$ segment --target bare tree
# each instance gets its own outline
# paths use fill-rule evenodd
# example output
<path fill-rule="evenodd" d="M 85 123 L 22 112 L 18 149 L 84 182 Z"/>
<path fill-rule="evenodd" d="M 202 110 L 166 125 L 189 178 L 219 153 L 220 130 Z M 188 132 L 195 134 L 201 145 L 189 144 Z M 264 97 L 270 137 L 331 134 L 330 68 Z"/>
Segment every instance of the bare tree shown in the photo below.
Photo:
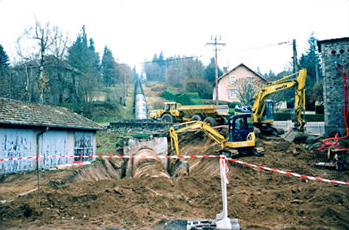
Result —
<path fill-rule="evenodd" d="M 28 71 L 29 68 L 32 69 L 32 65 L 36 62 L 33 61 L 38 57 L 36 52 L 35 51 L 35 46 L 32 40 L 29 40 L 27 37 L 28 34 L 30 29 L 25 29 L 23 33 L 17 40 L 16 49 L 17 53 L 20 58 L 21 59 L 17 63 L 22 66 L 26 77 L 24 90 L 23 94 L 21 98 L 30 102 L 31 102 L 32 98 L 32 84 L 34 80 Z"/>
<path fill-rule="evenodd" d="M 44 91 L 48 88 L 49 76 L 45 75 L 45 59 L 49 52 L 51 47 L 55 41 L 60 35 L 59 31 L 57 27 L 51 27 L 48 21 L 44 26 L 37 20 L 35 20 L 35 27 L 30 27 L 25 30 L 22 36 L 17 39 L 17 51 L 18 55 L 22 58 L 23 62 L 30 63 L 30 62 L 35 63 L 39 70 L 39 73 L 36 79 L 38 94 L 39 92 L 39 103 L 44 105 Z M 26 91 L 29 92 L 31 82 L 27 73 L 27 82 Z M 24 64 L 26 69 L 28 64 Z"/>
<path fill-rule="evenodd" d="M 70 45 L 70 41 L 67 34 L 63 34 L 63 32 L 59 30 L 59 28 L 55 26 L 53 28 L 53 33 L 51 34 L 51 38 L 53 42 L 52 46 L 50 47 L 50 51 L 51 51 L 55 59 L 55 67 L 57 75 L 58 80 L 61 84 L 60 83 L 60 88 L 58 91 L 59 93 L 58 102 L 61 103 L 63 102 L 63 97 L 65 86 L 66 88 L 64 73 L 63 69 L 65 68 L 64 63 L 65 58 L 67 54 L 67 50 L 69 45 Z"/>
<path fill-rule="evenodd" d="M 255 80 L 250 82 L 249 83 L 248 79 L 240 79 L 235 82 L 235 88 L 237 97 L 240 101 L 242 105 L 251 105 L 253 102 L 253 97 L 262 86 L 264 84 L 260 81 Z"/>

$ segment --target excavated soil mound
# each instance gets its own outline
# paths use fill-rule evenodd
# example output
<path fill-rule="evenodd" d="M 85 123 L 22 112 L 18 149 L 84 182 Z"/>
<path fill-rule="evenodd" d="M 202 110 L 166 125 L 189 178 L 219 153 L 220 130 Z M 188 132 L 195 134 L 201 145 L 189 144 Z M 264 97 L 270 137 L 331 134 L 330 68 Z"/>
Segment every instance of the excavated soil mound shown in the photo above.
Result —
<path fill-rule="evenodd" d="M 216 214 L 221 212 L 222 206 L 218 159 L 189 159 L 190 174 L 177 177 L 148 177 L 116 179 L 108 175 L 96 180 L 94 176 L 87 180 L 72 180 L 60 186 L 51 186 L 49 180 L 61 181 L 79 170 L 75 169 L 44 173 L 39 192 L 33 192 L 25 196 L 15 197 L 14 201 L 1 204 L 1 229 L 8 229 L 161 229 L 170 229 L 169 221 L 195 219 L 214 219 Z M 246 229 L 349 229 L 349 187 L 345 186 L 307 180 L 251 168 L 247 166 L 230 163 L 228 191 L 228 212 L 230 218 L 238 218 L 241 226 Z M 303 174 L 345 181 L 349 181 L 349 171 L 341 172 L 312 168 L 311 164 L 317 161 L 316 155 L 307 151 L 300 145 L 285 142 L 277 138 L 259 140 L 259 146 L 265 149 L 264 157 L 245 157 L 240 160 L 255 164 Z M 220 148 L 206 137 L 195 133 L 180 138 L 180 152 L 190 155 L 213 154 Z M 17 187 L 22 183 L 29 188 L 28 184 L 36 185 L 35 173 L 5 177 L 1 181 L 1 194 L 3 189 L 16 191 Z M 89 167 L 102 168 L 108 167 L 102 162 L 96 162 Z M 87 177 L 87 170 L 79 175 Z M 104 174 L 107 170 L 101 170 Z"/>
<path fill-rule="evenodd" d="M 102 163 L 98 164 L 95 164 L 90 167 L 83 168 L 78 170 L 74 179 L 74 180 L 79 181 L 97 181 L 109 179 L 120 179 L 121 177 L 121 170 L 113 164 L 107 160 L 102 160 Z"/>

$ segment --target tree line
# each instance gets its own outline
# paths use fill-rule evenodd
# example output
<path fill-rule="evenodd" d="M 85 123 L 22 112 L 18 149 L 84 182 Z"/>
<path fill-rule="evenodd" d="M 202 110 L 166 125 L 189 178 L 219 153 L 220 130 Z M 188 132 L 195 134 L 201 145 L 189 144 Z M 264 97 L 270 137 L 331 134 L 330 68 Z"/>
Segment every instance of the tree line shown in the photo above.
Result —
<path fill-rule="evenodd" d="M 155 54 L 151 62 L 144 63 L 144 71 L 146 75 L 146 79 L 149 81 L 156 81 L 165 83 L 167 87 L 181 88 L 185 91 L 190 92 L 198 92 L 201 97 L 205 99 L 212 99 L 212 90 L 215 83 L 215 59 L 213 58 L 210 59 L 210 63 L 206 66 L 196 57 L 188 57 L 174 56 L 165 58 L 161 51 L 159 55 Z M 222 76 L 223 71 L 218 67 L 218 76 Z"/>
<path fill-rule="evenodd" d="M 80 109 L 91 102 L 94 92 L 119 84 L 129 83 L 139 78 L 135 68 L 115 61 L 112 51 L 106 45 L 101 56 L 96 52 L 95 43 L 92 37 L 88 37 L 86 27 L 83 26 L 73 42 L 58 26 L 52 26 L 48 23 L 43 24 L 35 20 L 35 25 L 25 29 L 23 33 L 16 41 L 16 61 L 11 65 L 4 47 L 0 43 L 1 73 L 1 81 L 0 96 L 35 103 L 57 105 L 73 105 L 73 109 L 77 112 L 81 112 Z M 176 56 L 165 58 L 162 51 L 159 55 L 155 54 L 151 62 L 144 63 L 144 71 L 147 81 L 156 81 L 163 82 L 170 87 L 180 87 L 192 92 L 197 90 L 202 98 L 212 98 L 212 88 L 215 81 L 215 61 L 213 57 L 206 67 L 199 59 Z M 222 76 L 222 71 L 219 67 L 218 74 Z"/>
<path fill-rule="evenodd" d="M 43 25 L 36 20 L 35 26 L 26 28 L 23 34 L 17 39 L 16 43 L 17 61 L 12 67 L 9 62 L 9 58 L 3 46 L 0 44 L 1 79 L 0 96 L 35 103 L 57 105 L 72 104 L 75 111 L 80 112 L 78 109 L 85 106 L 92 101 L 94 92 L 99 91 L 103 87 L 107 88 L 120 83 L 131 82 L 135 75 L 135 69 L 132 70 L 128 65 L 115 62 L 112 52 L 106 45 L 101 58 L 95 47 L 95 43 L 93 39 L 88 37 L 85 26 L 82 26 L 81 30 L 73 42 L 56 26 L 52 26 L 48 23 Z"/>
<path fill-rule="evenodd" d="M 59 28 L 48 23 L 44 25 L 37 21 L 34 26 L 26 29 L 22 35 L 17 39 L 16 46 L 18 59 L 14 65 L 10 65 L 8 56 L 3 46 L 0 44 L 0 61 L 1 67 L 0 96 L 36 103 L 58 105 L 73 105 L 73 109 L 77 112 L 81 112 L 81 108 L 88 106 L 93 97 L 93 93 L 119 84 L 129 83 L 139 78 L 135 68 L 115 61 L 112 51 L 106 45 L 101 57 L 96 51 L 94 39 L 87 36 L 86 27 L 82 26 L 81 30 L 73 42 Z M 213 87 L 215 83 L 215 59 L 211 58 L 210 62 L 206 67 L 197 57 L 188 57 L 174 56 L 165 58 L 164 53 L 154 54 L 152 61 L 144 63 L 145 80 L 163 82 L 168 87 L 180 88 L 188 92 L 198 92 L 203 99 L 212 99 Z M 322 82 L 320 57 L 316 47 L 316 40 L 312 33 L 308 41 L 309 47 L 306 52 L 302 54 L 298 63 L 298 68 L 307 68 L 308 74 L 306 85 L 307 89 L 307 108 L 313 107 L 315 101 L 322 101 Z M 292 73 L 291 68 L 277 74 L 272 71 L 262 74 L 257 67 L 257 72 L 270 81 L 275 80 Z M 278 101 L 287 98 L 292 102 L 293 96 L 291 91 L 286 91 L 274 96 L 274 100 Z M 248 89 L 248 97 L 252 97 L 254 89 Z M 224 72 L 218 67 L 218 77 Z M 250 101 L 250 98 L 241 98 L 240 101 Z M 240 87 L 246 91 L 246 86 Z"/>

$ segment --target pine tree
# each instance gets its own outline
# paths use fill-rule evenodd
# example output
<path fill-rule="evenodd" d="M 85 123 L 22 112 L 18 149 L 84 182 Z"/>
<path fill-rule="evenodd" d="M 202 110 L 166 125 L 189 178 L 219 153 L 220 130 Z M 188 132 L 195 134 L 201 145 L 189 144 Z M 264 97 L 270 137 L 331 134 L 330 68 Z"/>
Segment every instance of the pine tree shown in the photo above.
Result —
<path fill-rule="evenodd" d="M 299 62 L 300 68 L 306 68 L 308 77 L 307 78 L 307 82 L 309 87 L 313 87 L 316 81 L 318 81 L 322 79 L 321 62 L 319 53 L 317 50 L 317 39 L 313 36 L 313 32 L 308 40 L 309 47 L 305 54 L 302 54 Z"/>
<path fill-rule="evenodd" d="M 76 68 L 80 71 L 86 74 L 90 74 L 92 75 L 99 74 L 99 57 L 98 53 L 96 53 L 94 45 L 94 42 L 92 38 L 90 38 L 88 43 L 87 35 L 85 30 L 85 26 L 83 26 L 82 29 L 82 33 L 78 35 L 78 36 L 76 40 L 73 44 L 68 50 L 68 59 L 71 65 Z M 97 78 L 97 76 L 94 77 Z"/>
<path fill-rule="evenodd" d="M 68 50 L 68 60 L 71 66 L 74 67 L 73 82 L 73 86 L 74 90 L 73 95 L 73 101 L 78 102 L 82 100 L 87 102 L 92 96 L 92 92 L 94 88 L 98 87 L 98 83 L 101 81 L 100 72 L 100 68 L 99 63 L 100 61 L 98 53 L 95 51 L 94 42 L 92 38 L 88 40 L 85 28 L 83 25 L 81 33 L 77 37 L 75 41 L 72 46 Z"/>
<path fill-rule="evenodd" d="M 156 59 L 158 65 L 161 66 L 165 66 L 166 64 L 164 57 L 163 52 L 161 51 L 158 58 L 157 57 L 157 61 Z"/>
<path fill-rule="evenodd" d="M 101 65 L 102 79 L 105 86 L 111 86 L 116 83 L 116 77 L 117 79 L 116 72 L 116 67 L 114 58 L 111 50 L 106 47 L 108 46 L 105 46 L 102 59 Z"/>
<path fill-rule="evenodd" d="M 211 60 L 208 66 L 207 65 L 204 71 L 205 73 L 205 79 L 212 84 L 215 84 L 215 58 L 211 58 Z M 218 66 L 218 77 L 220 77 L 223 73 L 223 72 Z"/>
<path fill-rule="evenodd" d="M 155 54 L 153 58 L 151 63 L 146 63 L 144 67 L 147 78 L 147 80 L 152 81 L 166 82 L 165 81 L 165 74 L 167 66 L 166 61 L 163 56 L 162 51 L 159 56 L 158 58 L 156 54 Z"/>
<path fill-rule="evenodd" d="M 317 39 L 313 36 L 313 32 L 308 40 L 309 47 L 305 54 L 302 54 L 299 62 L 300 68 L 306 68 L 307 70 L 306 89 L 307 89 L 306 98 L 306 108 L 310 110 L 314 109 L 315 100 L 313 99 L 321 100 L 322 96 L 322 91 L 317 90 L 315 89 L 314 91 L 314 87 L 318 87 L 317 85 L 321 84 L 322 76 L 321 64 L 319 52 L 317 50 Z"/>
<path fill-rule="evenodd" d="M 132 82 L 134 82 L 135 83 L 139 78 L 140 80 L 140 77 L 136 70 L 136 69 L 135 65 L 132 69 Z"/>
<path fill-rule="evenodd" d="M 9 65 L 9 58 L 2 45 L 0 45 L 0 72 L 1 76 L 0 79 L 3 79 L 5 75 L 5 73 L 7 73 Z"/>
<path fill-rule="evenodd" d="M 0 45 L 0 96 L 11 96 L 11 81 L 9 78 L 9 73 L 8 75 L 9 67 L 9 58 L 4 49 L 2 45 Z"/>
<path fill-rule="evenodd" d="M 99 55 L 95 50 L 94 42 L 92 38 L 89 39 L 88 55 L 88 59 L 89 73 L 92 79 L 98 82 L 101 82 L 100 65 L 100 59 Z"/>

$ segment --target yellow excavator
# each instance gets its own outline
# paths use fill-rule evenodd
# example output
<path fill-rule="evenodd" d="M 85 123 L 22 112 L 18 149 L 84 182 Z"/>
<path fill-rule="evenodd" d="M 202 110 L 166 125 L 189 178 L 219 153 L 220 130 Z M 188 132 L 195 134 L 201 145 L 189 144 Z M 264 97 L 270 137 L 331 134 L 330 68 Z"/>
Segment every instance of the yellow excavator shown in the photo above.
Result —
<path fill-rule="evenodd" d="M 291 141 L 295 141 L 303 138 L 306 136 L 303 134 L 306 121 L 302 117 L 302 112 L 305 111 L 305 84 L 307 73 L 307 69 L 302 69 L 295 74 L 290 75 L 282 78 L 276 81 L 270 83 L 262 87 L 254 96 L 254 102 L 252 108 L 244 107 L 235 107 L 235 114 L 251 113 L 253 121 L 254 126 L 258 128 L 262 133 L 268 133 L 277 134 L 277 129 L 271 126 L 274 121 L 274 105 L 273 101 L 267 99 L 269 95 L 276 93 L 289 88 L 295 88 L 295 98 L 294 107 L 295 111 L 294 120 L 294 128 L 284 135 L 284 139 Z"/>
<path fill-rule="evenodd" d="M 195 121 L 182 123 L 171 127 L 169 131 L 171 140 L 171 149 L 179 156 L 178 134 L 193 131 L 202 131 L 206 135 L 219 144 L 221 148 L 220 153 L 226 155 L 230 157 L 235 157 L 249 155 L 260 155 L 255 148 L 256 144 L 256 135 L 255 137 L 253 122 L 251 114 L 239 114 L 231 116 L 228 120 L 228 137 L 224 136 L 217 131 L 208 124 L 204 122 L 200 121 Z"/>

